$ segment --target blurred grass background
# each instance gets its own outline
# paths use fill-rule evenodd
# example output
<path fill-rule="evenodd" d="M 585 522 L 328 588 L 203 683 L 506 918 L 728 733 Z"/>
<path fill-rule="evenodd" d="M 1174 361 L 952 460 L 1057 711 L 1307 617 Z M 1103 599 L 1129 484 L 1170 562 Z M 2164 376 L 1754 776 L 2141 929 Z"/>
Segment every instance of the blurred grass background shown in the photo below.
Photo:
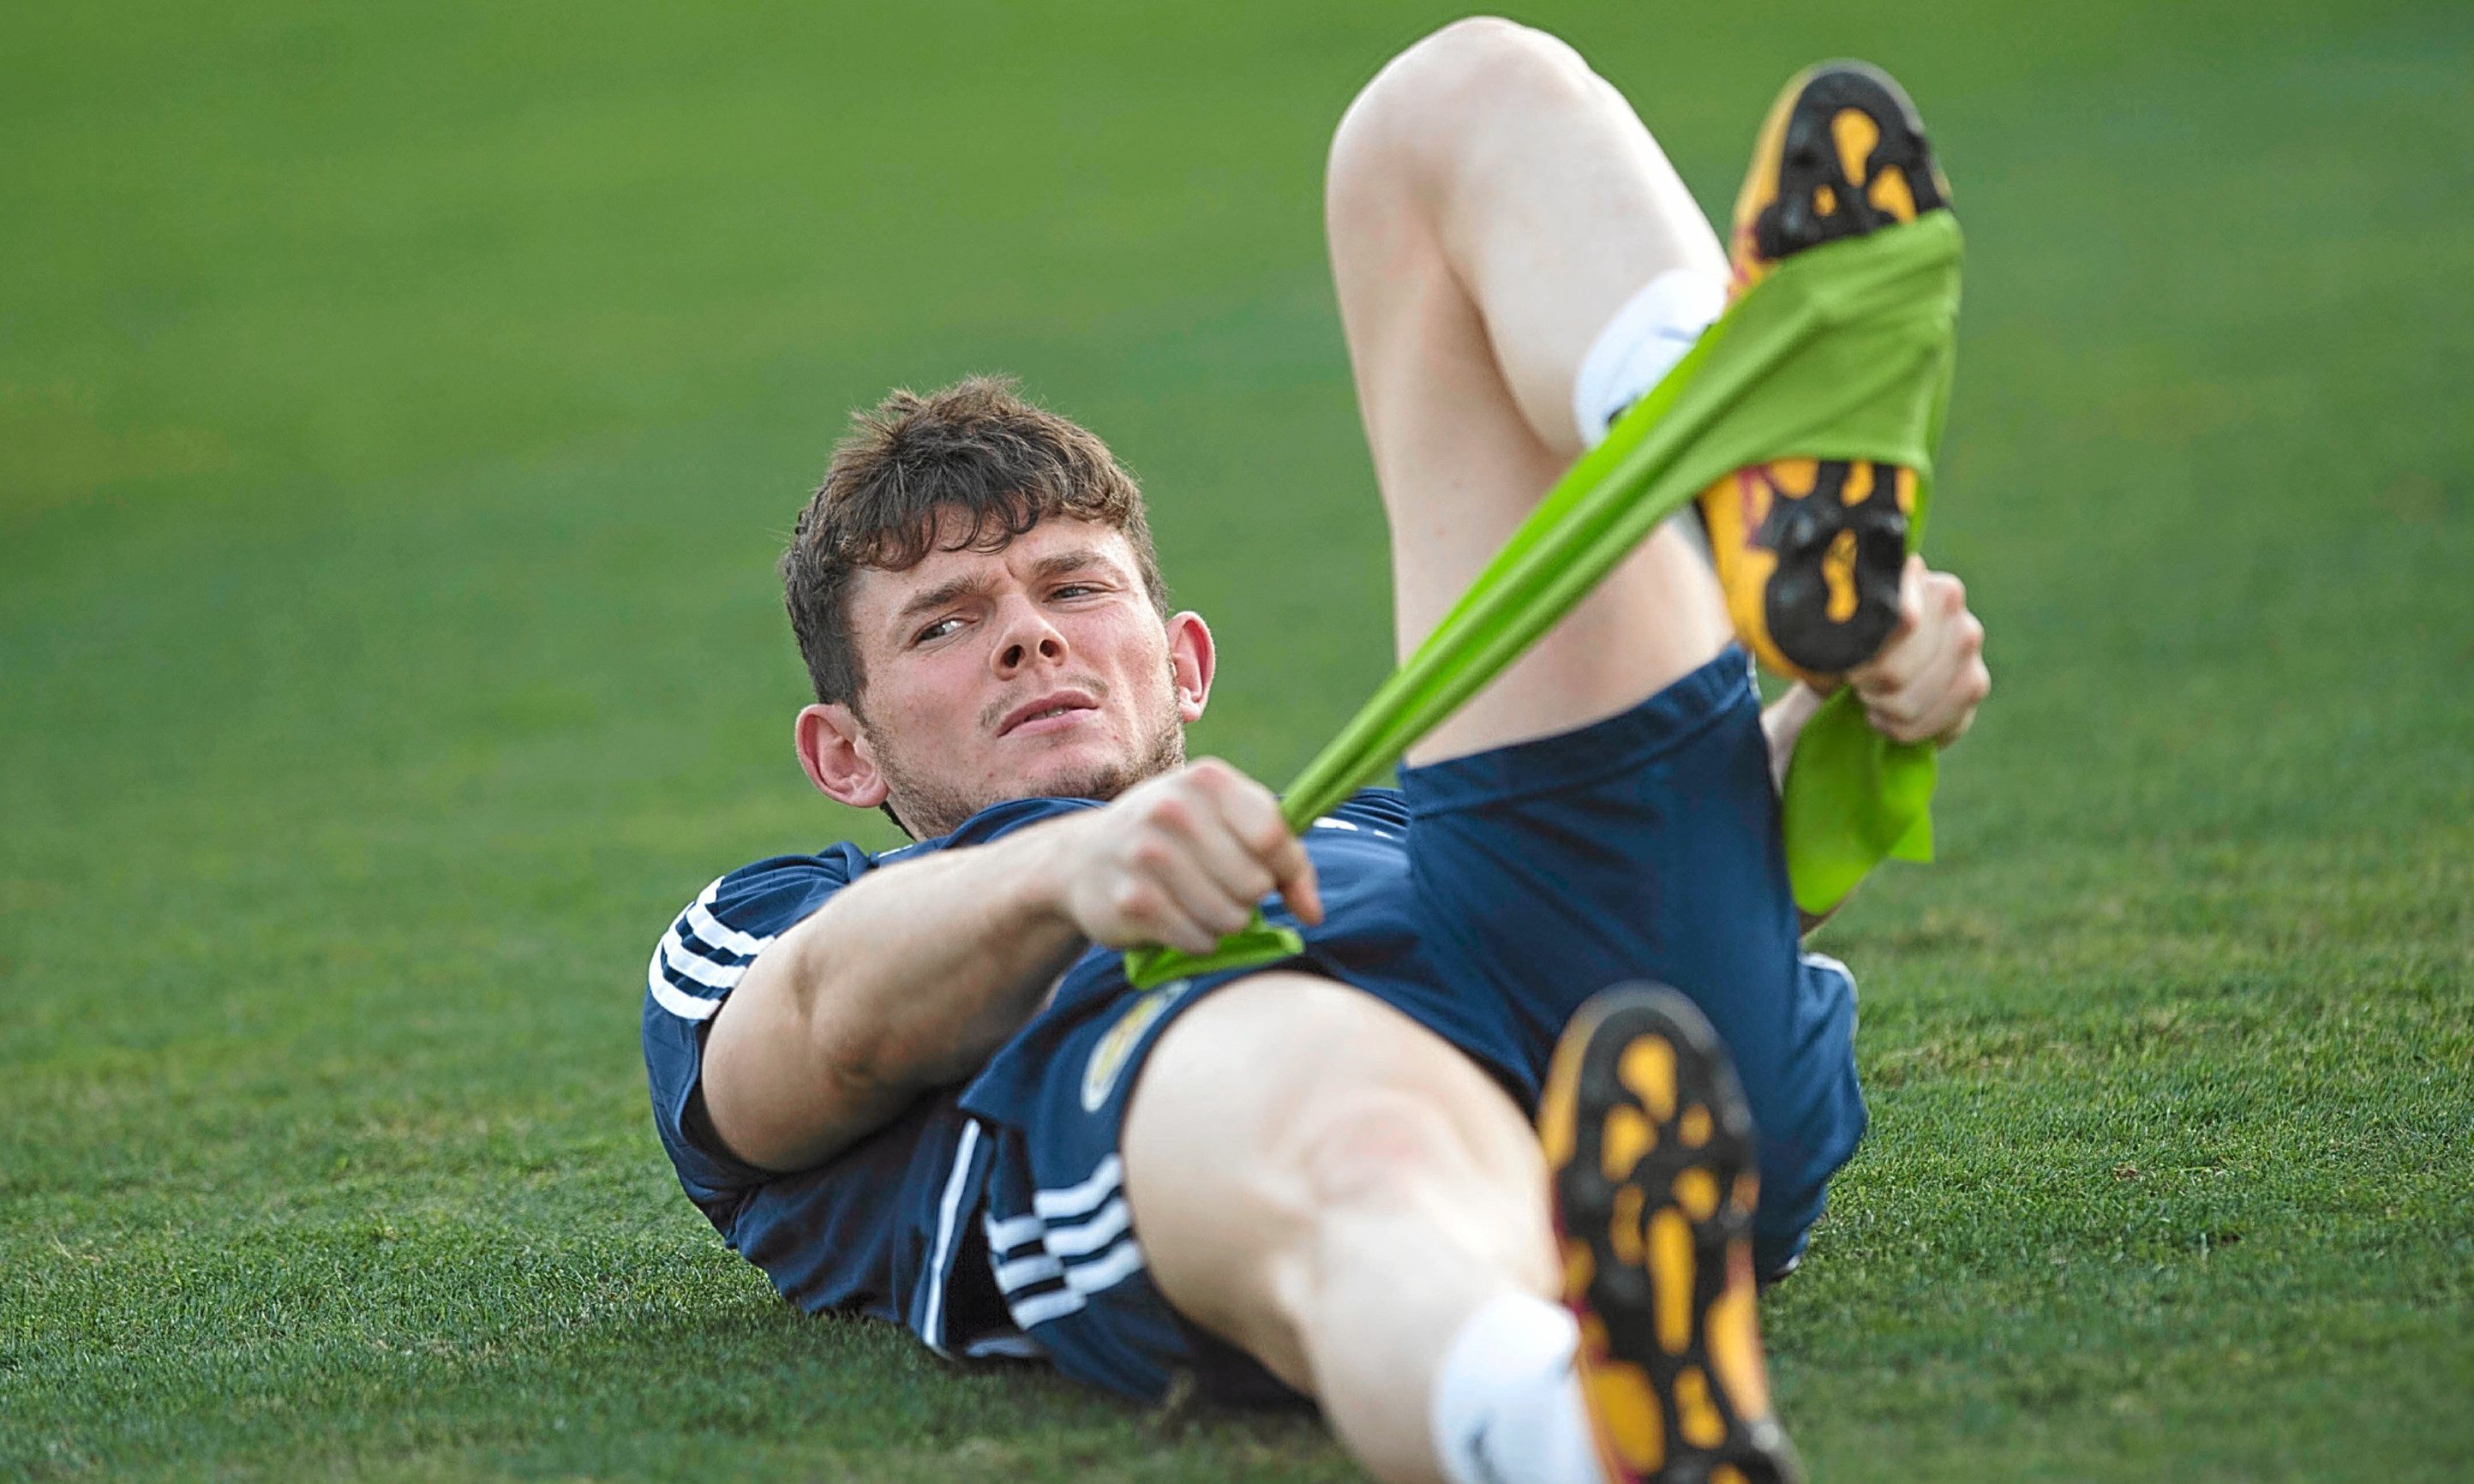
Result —
<path fill-rule="evenodd" d="M 1221 634 L 1225 678 L 1196 744 L 1284 779 L 1383 673 L 1389 611 L 1382 540 L 1322 255 L 1321 153 L 1346 97 L 1392 51 L 1454 12 L 1412 5 L 175 6 L 113 2 L 0 12 L 0 1473 L 40 1477 L 1344 1479 L 1349 1471 L 1306 1423 L 1141 1414 L 1024 1373 L 956 1374 L 886 1331 L 788 1314 L 679 1198 L 649 1131 L 634 1037 L 644 954 L 681 899 L 740 861 L 884 830 L 810 793 L 788 749 L 802 685 L 769 565 L 849 406 L 993 368 L 1102 431 L 1146 480 L 1172 584 Z M 1714 212 L 1777 82 L 1815 56 L 1865 55 L 1901 74 L 1933 123 L 1971 237 L 1962 368 L 1932 554 L 1966 576 L 1993 633 L 1996 701 L 1946 772 L 1940 865 L 1886 874 L 1824 939 L 1861 974 L 1876 1134 L 1770 1322 L 1784 1409 L 1821 1479 L 2458 1478 L 2474 1469 L 2474 12 L 2461 4 L 1787 4 L 1739 11 L 1546 3 L 1514 12 L 1568 36 L 1631 96 Z"/>

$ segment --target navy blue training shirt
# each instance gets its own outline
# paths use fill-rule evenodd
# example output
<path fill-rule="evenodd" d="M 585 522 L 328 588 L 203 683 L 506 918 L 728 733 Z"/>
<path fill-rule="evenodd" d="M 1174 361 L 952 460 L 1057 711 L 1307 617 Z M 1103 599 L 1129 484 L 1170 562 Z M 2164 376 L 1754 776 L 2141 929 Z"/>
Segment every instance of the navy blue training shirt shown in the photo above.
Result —
<path fill-rule="evenodd" d="M 732 1157 L 702 1121 L 697 1094 L 706 1034 L 716 1012 L 764 946 L 819 909 L 837 891 L 871 869 L 930 851 L 980 844 L 1098 802 L 1090 799 L 1028 799 L 1002 803 L 975 815 L 951 834 L 873 855 L 844 841 L 813 856 L 778 856 L 734 870 L 707 887 L 666 932 L 650 961 L 641 1028 L 657 1132 L 686 1192 L 730 1246 L 764 1271 L 787 1300 L 809 1311 L 843 1310 L 904 1324 L 943 1353 L 1036 1353 L 1008 1319 L 991 1275 L 978 1220 L 987 1173 L 980 1127 L 961 1107 L 967 1083 L 931 1091 L 888 1124 L 813 1170 L 779 1176 Z M 1408 885 L 1407 813 L 1394 790 L 1366 790 L 1305 833 L 1326 908 L 1326 927 L 1389 919 Z M 1094 946 L 1066 971 L 1053 999 L 1060 1004 L 1125 989 L 1119 952 Z M 990 1059 L 1008 1061 L 1010 1042 Z"/>

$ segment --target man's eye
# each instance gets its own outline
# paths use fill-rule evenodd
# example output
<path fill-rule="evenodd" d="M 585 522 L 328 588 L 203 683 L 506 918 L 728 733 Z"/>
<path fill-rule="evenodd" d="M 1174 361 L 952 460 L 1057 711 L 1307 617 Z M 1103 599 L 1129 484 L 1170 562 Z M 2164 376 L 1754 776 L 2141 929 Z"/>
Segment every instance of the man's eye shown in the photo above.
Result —
<path fill-rule="evenodd" d="M 1064 584 L 1054 591 L 1052 596 L 1059 598 L 1064 598 L 1094 594 L 1102 591 L 1097 585 L 1084 583 Z"/>
<path fill-rule="evenodd" d="M 924 644 L 943 637 L 960 626 L 962 620 L 958 618 L 946 618 L 930 624 L 914 636 L 913 644 Z"/>

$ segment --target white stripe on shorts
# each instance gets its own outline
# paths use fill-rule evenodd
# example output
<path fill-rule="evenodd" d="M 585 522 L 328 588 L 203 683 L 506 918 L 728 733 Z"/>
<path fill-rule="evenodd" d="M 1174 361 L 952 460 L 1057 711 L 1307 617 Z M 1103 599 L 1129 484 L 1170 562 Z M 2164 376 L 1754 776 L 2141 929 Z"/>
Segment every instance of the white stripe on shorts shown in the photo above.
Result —
<path fill-rule="evenodd" d="M 1001 1219 L 991 1215 L 984 1220 L 996 1281 L 1017 1326 L 1026 1329 L 1084 1308 L 1087 1297 L 1113 1286 L 1145 1267 L 1142 1252 L 1130 1229 L 1130 1208 L 1122 1194 L 1122 1158 L 1110 1153 L 1087 1179 L 1073 1185 L 1033 1191 L 1031 1213 Z"/>
<path fill-rule="evenodd" d="M 942 1302 L 949 1264 L 952 1256 L 960 1200 L 982 1131 L 977 1120 L 966 1120 L 957 1141 L 951 1171 L 940 1201 L 938 1222 L 929 1268 L 927 1306 L 922 1325 L 922 1341 L 940 1357 L 950 1358 L 944 1347 Z"/>

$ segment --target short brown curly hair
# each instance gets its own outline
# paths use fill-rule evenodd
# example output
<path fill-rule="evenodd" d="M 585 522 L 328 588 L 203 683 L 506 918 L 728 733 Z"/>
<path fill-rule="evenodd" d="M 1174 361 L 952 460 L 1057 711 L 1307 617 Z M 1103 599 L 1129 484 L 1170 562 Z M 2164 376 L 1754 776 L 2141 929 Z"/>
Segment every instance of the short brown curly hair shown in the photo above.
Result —
<path fill-rule="evenodd" d="M 1134 479 L 1099 438 L 1073 421 L 1025 401 L 1010 377 L 975 376 L 926 396 L 897 388 L 871 410 L 853 413 L 853 428 L 835 449 L 822 482 L 799 517 L 780 566 L 788 616 L 818 702 L 857 705 L 866 678 L 848 620 L 848 589 L 861 568 L 904 572 L 924 560 L 942 530 L 942 549 L 997 551 L 1045 519 L 1061 515 L 1109 526 L 1128 538 L 1148 595 L 1164 620 L 1168 604 L 1141 494 Z"/>

